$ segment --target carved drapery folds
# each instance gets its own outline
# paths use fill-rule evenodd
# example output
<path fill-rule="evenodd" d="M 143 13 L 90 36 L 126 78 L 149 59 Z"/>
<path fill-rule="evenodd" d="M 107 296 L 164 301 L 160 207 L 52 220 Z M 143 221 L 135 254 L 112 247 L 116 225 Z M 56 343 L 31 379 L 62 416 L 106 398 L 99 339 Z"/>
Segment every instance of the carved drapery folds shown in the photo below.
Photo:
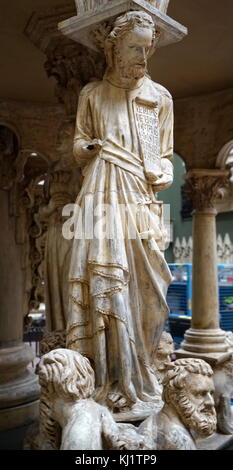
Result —
<path fill-rule="evenodd" d="M 47 327 L 51 330 L 65 328 L 66 308 L 68 304 L 67 294 L 68 290 L 65 285 L 68 269 L 71 246 L 70 242 L 62 238 L 62 207 L 66 204 L 74 202 L 79 191 L 80 183 L 80 173 L 73 159 L 73 144 L 74 126 L 77 109 L 79 94 L 84 85 L 93 80 L 97 80 L 102 78 L 105 66 L 105 57 L 63 36 L 57 29 L 58 22 L 74 14 L 75 10 L 74 2 L 69 0 L 55 9 L 47 9 L 38 13 L 33 13 L 25 29 L 25 34 L 34 45 L 46 55 L 45 70 L 48 76 L 55 79 L 55 95 L 58 101 L 62 105 L 66 118 L 62 122 L 57 131 L 56 142 L 54 142 L 55 160 L 49 167 L 45 180 L 44 198 L 37 210 L 39 212 L 33 217 L 42 223 L 46 223 L 46 227 L 36 239 L 36 244 L 39 264 L 37 268 L 38 279 L 40 279 L 40 273 L 44 271 L 43 277 L 45 290 L 45 299 L 47 319 Z M 41 282 L 39 282 L 39 289 L 35 290 L 35 294 L 40 294 Z"/>
<path fill-rule="evenodd" d="M 216 202 L 223 197 L 227 188 L 229 184 L 228 171 L 222 170 L 207 170 L 198 169 L 194 170 L 190 170 L 186 176 L 186 193 L 189 197 L 194 203 L 194 210 L 200 212 L 207 211 L 211 209 L 214 210 Z"/>

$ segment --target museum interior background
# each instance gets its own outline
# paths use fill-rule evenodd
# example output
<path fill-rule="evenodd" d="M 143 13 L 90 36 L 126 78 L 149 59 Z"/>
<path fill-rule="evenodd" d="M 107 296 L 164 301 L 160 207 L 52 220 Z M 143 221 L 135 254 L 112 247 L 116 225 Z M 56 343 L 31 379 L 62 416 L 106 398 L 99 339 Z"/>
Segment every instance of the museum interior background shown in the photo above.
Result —
<path fill-rule="evenodd" d="M 78 97 L 81 88 L 93 77 L 101 77 L 103 60 L 97 53 L 83 50 L 80 46 L 58 32 L 57 26 L 59 22 L 76 14 L 75 0 L 33 0 L 1 0 L 0 29 L 0 211 L 1 223 L 0 246 L 0 428 L 2 439 L 1 448 L 20 447 L 27 424 L 37 417 L 39 384 L 33 368 L 27 368 L 32 363 L 34 353 L 25 339 L 30 323 L 29 317 L 31 312 L 47 312 L 41 309 L 44 304 L 44 261 L 46 254 L 46 235 L 54 214 L 48 207 L 53 196 L 60 195 L 60 204 L 73 202 L 79 190 L 81 177 L 78 169 L 60 172 L 60 179 L 51 181 L 49 194 L 47 182 L 57 164 L 65 157 L 72 159 L 72 140 Z M 168 8 L 168 15 L 188 28 L 188 35 L 181 41 L 158 49 L 149 63 L 149 71 L 153 80 L 165 86 L 172 94 L 174 101 L 175 124 L 174 135 L 174 158 L 175 178 L 173 186 L 158 197 L 171 206 L 170 221 L 172 236 L 165 256 L 169 263 L 191 263 L 193 249 L 198 257 L 199 244 L 207 237 L 209 241 L 205 260 L 213 259 L 213 263 L 233 265 L 233 183 L 226 176 L 233 165 L 233 100 L 232 21 L 233 5 L 231 0 L 172 0 Z M 209 202 L 209 207 L 216 209 L 217 240 L 215 235 L 213 221 L 202 227 L 192 240 L 192 200 L 202 208 Z M 211 281 L 212 270 L 211 263 L 196 266 L 201 279 Z M 216 188 L 222 188 L 222 199 L 216 198 Z M 230 277 L 233 305 L 233 271 Z M 188 171 L 190 176 L 185 181 L 184 176 Z M 214 254 L 217 247 L 218 259 Z"/>

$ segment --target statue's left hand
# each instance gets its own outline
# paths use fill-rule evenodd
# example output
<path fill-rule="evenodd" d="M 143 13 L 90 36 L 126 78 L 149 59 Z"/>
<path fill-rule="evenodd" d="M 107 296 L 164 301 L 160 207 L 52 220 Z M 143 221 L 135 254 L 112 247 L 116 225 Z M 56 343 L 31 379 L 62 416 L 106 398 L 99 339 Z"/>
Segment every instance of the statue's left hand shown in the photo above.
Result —
<path fill-rule="evenodd" d="M 173 175 L 171 175 L 163 174 L 163 176 L 156 180 L 156 181 L 153 185 L 155 192 L 157 192 L 168 189 L 171 185 L 173 181 Z"/>
<path fill-rule="evenodd" d="M 171 185 L 173 181 L 173 165 L 169 158 L 162 158 L 161 160 L 161 164 L 162 176 L 156 180 L 154 184 L 153 184 L 155 191 L 156 192 L 157 192 L 168 189 Z"/>

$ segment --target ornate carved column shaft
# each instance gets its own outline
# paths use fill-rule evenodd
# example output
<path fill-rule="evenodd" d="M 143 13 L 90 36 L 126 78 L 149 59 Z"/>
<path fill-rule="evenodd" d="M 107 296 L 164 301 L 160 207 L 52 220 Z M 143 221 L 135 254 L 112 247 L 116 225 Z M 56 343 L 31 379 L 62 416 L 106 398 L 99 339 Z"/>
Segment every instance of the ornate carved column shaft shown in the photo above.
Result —
<path fill-rule="evenodd" d="M 186 179 L 190 195 L 194 202 L 195 209 L 193 213 L 193 266 L 192 321 L 191 328 L 185 332 L 185 339 L 181 346 L 182 350 L 178 350 L 178 356 L 191 356 L 200 357 L 214 363 L 220 360 L 225 360 L 223 356 L 227 356 L 228 347 L 225 343 L 225 333 L 219 327 L 218 275 L 217 270 L 216 229 L 216 219 L 217 212 L 215 208 L 215 203 L 223 194 L 224 188 L 228 183 L 228 172 L 220 170 L 207 170 L 198 169 L 190 171 L 187 175 Z"/>
<path fill-rule="evenodd" d="M 35 292 L 38 286 L 35 266 L 39 264 L 32 256 L 32 246 L 30 247 L 30 233 L 33 228 L 33 209 L 41 187 L 37 184 L 40 178 L 40 173 L 47 168 L 46 161 L 43 165 L 38 156 L 33 167 L 31 164 L 34 160 L 27 162 L 30 157 L 30 152 L 22 153 L 19 136 L 13 125 L 0 125 L 0 213 L 3 230 L 0 235 L 0 340 L 0 432 L 27 425 L 38 417 L 38 399 L 40 390 L 37 376 L 29 366 L 33 359 L 35 354 L 28 344 L 23 343 L 23 316 L 28 313 L 31 302 L 35 300 Z"/>
<path fill-rule="evenodd" d="M 34 357 L 34 353 L 30 347 L 22 342 L 23 332 L 23 319 L 22 315 L 23 303 L 23 273 L 21 267 L 21 248 L 15 241 L 15 219 L 8 216 L 8 195 L 6 191 L 1 191 L 1 198 L 0 210 L 2 225 L 4 229 L 1 236 L 0 251 L 0 269 L 1 273 L 0 292 L 1 297 L 0 310 L 0 431 L 18 427 L 26 424 L 36 418 L 38 411 L 38 403 L 39 389 L 38 378 L 28 366 Z"/>

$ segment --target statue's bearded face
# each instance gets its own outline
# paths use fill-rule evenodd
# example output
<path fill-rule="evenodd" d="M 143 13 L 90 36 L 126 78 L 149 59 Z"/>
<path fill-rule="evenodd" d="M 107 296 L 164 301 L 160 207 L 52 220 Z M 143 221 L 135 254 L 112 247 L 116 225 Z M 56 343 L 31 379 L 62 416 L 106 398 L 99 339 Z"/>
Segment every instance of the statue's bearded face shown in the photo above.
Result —
<path fill-rule="evenodd" d="M 118 37 L 114 50 L 114 60 L 115 70 L 119 73 L 121 77 L 126 78 L 138 79 L 142 78 L 145 74 L 147 70 L 147 60 L 148 54 L 152 46 L 153 36 L 153 32 L 151 28 L 144 28 L 139 26 L 135 26 L 134 29 L 128 32 L 122 37 Z"/>
<path fill-rule="evenodd" d="M 191 373 L 188 378 L 186 386 L 182 389 L 181 393 L 177 393 L 176 396 L 174 405 L 184 425 L 189 428 L 194 430 L 199 434 L 204 437 L 210 436 L 216 430 L 216 415 L 213 396 L 214 386 L 212 378 L 198 374 L 193 374 Z"/>

